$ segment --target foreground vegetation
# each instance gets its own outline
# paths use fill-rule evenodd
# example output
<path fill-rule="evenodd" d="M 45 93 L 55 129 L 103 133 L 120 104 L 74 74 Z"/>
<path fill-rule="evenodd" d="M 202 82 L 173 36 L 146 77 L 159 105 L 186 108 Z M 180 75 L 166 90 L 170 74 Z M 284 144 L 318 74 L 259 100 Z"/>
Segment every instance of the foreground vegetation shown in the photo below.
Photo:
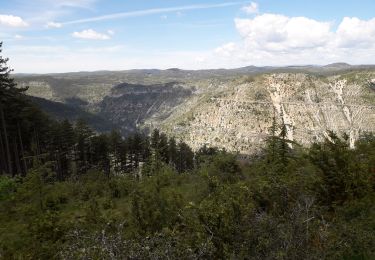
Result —
<path fill-rule="evenodd" d="M 194 169 L 180 173 L 173 167 L 165 163 L 160 163 L 149 176 L 138 178 L 131 174 L 114 175 L 91 169 L 84 174 L 60 180 L 49 163 L 37 165 L 23 178 L 0 177 L 0 254 L 4 259 L 22 258 L 49 259 L 53 258 L 82 259 L 209 258 L 291 259 L 373 259 L 375 255 L 375 219 L 374 190 L 375 136 L 368 136 L 358 141 L 356 150 L 350 150 L 346 141 L 336 138 L 334 144 L 328 141 L 315 145 L 310 149 L 287 149 L 284 155 L 282 138 L 271 141 L 259 160 L 246 165 L 239 165 L 234 155 L 213 149 L 203 149 L 195 156 L 199 162 Z"/>
<path fill-rule="evenodd" d="M 375 259 L 375 135 L 363 135 L 354 149 L 349 149 L 348 138 L 330 134 L 330 138 L 305 149 L 285 139 L 285 126 L 272 126 L 272 135 L 265 144 L 265 148 L 251 161 L 239 164 L 236 155 L 213 148 L 203 147 L 195 153 L 186 144 L 167 137 L 155 130 L 150 137 L 139 134 L 123 138 L 116 132 L 105 134 L 94 133 L 82 120 L 73 125 L 67 121 L 58 122 L 48 118 L 25 97 L 22 89 L 17 89 L 9 74 L 5 59 L 0 58 L 0 180 L 0 259 L 229 259 Z"/>

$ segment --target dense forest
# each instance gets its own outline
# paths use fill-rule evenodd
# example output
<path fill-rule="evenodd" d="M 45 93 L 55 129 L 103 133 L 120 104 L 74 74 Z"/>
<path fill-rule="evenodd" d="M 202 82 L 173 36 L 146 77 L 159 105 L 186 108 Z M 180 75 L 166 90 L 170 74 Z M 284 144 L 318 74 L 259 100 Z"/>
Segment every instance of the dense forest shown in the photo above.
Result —
<path fill-rule="evenodd" d="M 274 123 L 263 150 L 247 162 L 237 161 L 237 155 L 211 147 L 203 147 L 195 152 L 185 143 L 154 130 L 149 136 L 137 132 L 124 138 L 117 132 L 96 134 L 82 119 L 75 122 L 53 120 L 46 115 L 24 95 L 25 89 L 18 88 L 12 78 L 5 58 L 0 57 L 0 259 L 375 259 L 375 135 L 366 133 L 357 141 L 355 149 L 350 149 L 348 137 L 330 133 L 330 138 L 306 148 L 285 139 L 285 126 Z"/>

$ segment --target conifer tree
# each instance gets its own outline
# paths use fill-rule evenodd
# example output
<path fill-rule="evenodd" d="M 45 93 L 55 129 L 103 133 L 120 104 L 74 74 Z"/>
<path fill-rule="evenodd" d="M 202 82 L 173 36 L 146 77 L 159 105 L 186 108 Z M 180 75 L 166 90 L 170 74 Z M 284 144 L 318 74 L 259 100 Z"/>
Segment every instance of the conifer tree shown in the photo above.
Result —
<path fill-rule="evenodd" d="M 177 169 L 180 173 L 188 170 L 193 169 L 194 165 L 194 153 L 190 147 L 185 143 L 183 142 L 179 142 L 178 147 L 178 156 Z"/>
<path fill-rule="evenodd" d="M 169 154 L 168 143 L 168 139 L 165 133 L 161 133 L 160 136 L 158 145 L 157 150 L 160 155 L 160 159 L 164 162 L 168 164 L 169 162 Z"/>
<path fill-rule="evenodd" d="M 1 142 L 0 142 L 2 154 L 1 158 L 3 170 L 9 174 L 13 175 L 12 156 L 10 145 L 8 129 L 8 125 L 9 123 L 7 119 L 11 113 L 16 113 L 16 111 L 6 110 L 6 108 L 10 106 L 27 88 L 17 88 L 14 79 L 9 75 L 13 70 L 7 66 L 8 58 L 5 58 L 1 55 L 2 51 L 2 42 L 0 42 L 0 124 Z"/>
<path fill-rule="evenodd" d="M 109 143 L 110 151 L 113 157 L 114 169 L 116 172 L 120 170 L 121 158 L 121 149 L 123 141 L 119 131 L 113 130 L 110 134 L 109 139 Z"/>
<path fill-rule="evenodd" d="M 168 144 L 168 158 L 169 164 L 173 165 L 175 167 L 177 163 L 177 159 L 178 157 L 177 153 L 178 153 L 176 140 L 173 137 L 169 139 Z"/>
<path fill-rule="evenodd" d="M 89 168 L 89 164 L 91 160 L 90 156 L 91 144 L 91 137 L 94 135 L 92 131 L 84 120 L 81 119 L 76 122 L 75 130 L 76 134 L 77 141 L 76 139 L 77 147 L 78 161 L 79 169 L 80 169 L 84 172 Z"/>

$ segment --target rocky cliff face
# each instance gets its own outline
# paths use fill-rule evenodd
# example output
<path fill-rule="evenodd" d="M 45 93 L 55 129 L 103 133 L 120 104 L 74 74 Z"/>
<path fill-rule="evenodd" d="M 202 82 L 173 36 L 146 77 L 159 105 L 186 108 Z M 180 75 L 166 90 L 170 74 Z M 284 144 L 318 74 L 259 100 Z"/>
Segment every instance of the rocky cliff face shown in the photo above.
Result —
<path fill-rule="evenodd" d="M 261 146 L 268 134 L 274 117 L 278 123 L 285 122 L 288 139 L 306 145 L 328 136 L 328 130 L 341 134 L 345 133 L 349 135 L 351 147 L 362 132 L 375 132 L 375 93 L 371 88 L 371 82 L 375 76 L 373 72 L 364 73 L 350 73 L 337 76 L 321 77 L 298 73 L 285 73 L 262 75 L 241 83 L 232 83 L 228 82 L 219 88 L 224 89 L 216 95 L 201 101 L 184 116 L 175 119 L 165 124 L 170 133 L 176 132 L 196 149 L 204 144 L 222 147 L 232 151 L 237 151 L 243 154 L 250 154 Z"/>
<path fill-rule="evenodd" d="M 140 127 L 151 128 L 168 118 L 173 111 L 175 107 L 182 103 L 192 95 L 193 89 L 185 87 L 178 83 L 172 82 L 172 83 L 152 85 L 140 85 L 124 83 L 116 86 L 112 89 L 110 94 L 99 103 L 100 113 L 103 117 L 108 118 L 115 124 L 119 126 L 124 134 L 134 131 Z M 146 124 L 146 120 L 149 122 Z"/>
<path fill-rule="evenodd" d="M 29 94 L 51 100 L 68 103 L 74 106 L 78 106 L 108 119 L 115 125 L 119 126 L 124 134 L 137 128 L 146 129 L 157 127 L 178 138 L 182 138 L 194 148 L 198 148 L 205 144 L 221 147 L 244 154 L 250 154 L 261 147 L 264 140 L 269 134 L 269 129 L 274 121 L 285 124 L 288 139 L 306 145 L 328 136 L 328 130 L 341 134 L 345 133 L 349 136 L 351 147 L 362 132 L 375 132 L 375 69 L 370 67 L 352 67 L 348 65 L 343 68 L 334 66 L 318 68 L 312 67 L 256 69 L 252 67 L 234 70 L 200 71 L 184 71 L 178 70 L 158 71 L 154 70 L 117 73 L 111 72 L 95 74 L 71 75 L 34 76 L 19 79 L 20 85 L 30 85 Z"/>

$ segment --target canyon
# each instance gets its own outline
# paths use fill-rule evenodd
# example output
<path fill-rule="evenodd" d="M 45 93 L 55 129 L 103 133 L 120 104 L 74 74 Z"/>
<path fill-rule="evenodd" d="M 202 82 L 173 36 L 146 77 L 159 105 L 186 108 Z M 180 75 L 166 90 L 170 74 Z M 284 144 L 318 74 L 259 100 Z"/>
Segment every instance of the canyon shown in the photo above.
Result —
<path fill-rule="evenodd" d="M 148 132 L 157 127 L 171 136 L 185 140 L 194 150 L 204 145 L 219 147 L 246 156 L 262 148 L 265 140 L 270 134 L 270 128 L 275 123 L 285 125 L 286 135 L 291 145 L 295 142 L 306 146 L 329 137 L 330 130 L 341 136 L 347 136 L 351 148 L 360 136 L 370 132 L 375 132 L 375 66 L 354 66 L 340 63 L 323 66 L 263 67 L 250 67 L 228 70 L 187 71 L 178 69 L 86 72 L 40 75 L 15 75 L 19 86 L 30 86 L 26 93 L 33 97 L 47 113 L 56 114 L 51 112 L 53 107 L 65 105 L 66 109 L 56 117 L 76 120 L 79 114 L 85 116 L 98 131 L 108 131 L 113 128 L 118 128 L 124 136 L 138 129 Z M 101 119 L 106 122 L 106 127 L 98 129 L 98 123 Z"/>

